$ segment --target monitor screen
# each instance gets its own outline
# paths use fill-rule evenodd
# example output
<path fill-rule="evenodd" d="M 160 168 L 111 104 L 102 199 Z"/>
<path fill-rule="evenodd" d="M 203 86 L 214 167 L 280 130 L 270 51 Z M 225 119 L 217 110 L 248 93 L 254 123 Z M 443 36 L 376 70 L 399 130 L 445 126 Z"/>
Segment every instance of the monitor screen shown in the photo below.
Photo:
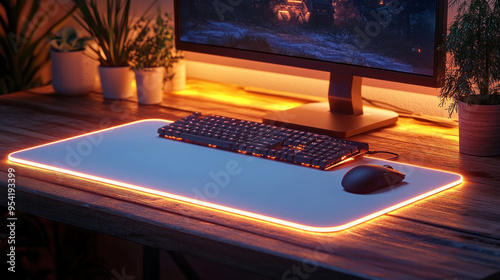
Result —
<path fill-rule="evenodd" d="M 358 81 L 349 77 L 365 77 L 428 86 L 437 87 L 442 83 L 444 55 L 438 47 L 441 43 L 446 30 L 447 0 L 208 0 L 176 0 L 176 45 L 181 49 L 212 54 L 326 71 L 331 73 L 330 89 L 329 96 L 339 95 L 336 90 L 344 87 L 344 83 L 349 83 L 347 96 L 358 89 L 352 89 L 351 83 L 357 88 Z M 343 110 L 344 103 L 333 108 L 334 102 L 330 101 L 330 111 L 334 112 L 339 109 L 349 114 L 362 115 L 361 101 L 356 101 L 358 109 Z M 340 93 L 341 99 L 346 99 L 346 94 Z"/>
<path fill-rule="evenodd" d="M 205 52 L 268 61 L 295 66 L 331 71 L 335 71 L 333 63 L 343 72 L 342 66 L 359 66 L 365 68 L 357 75 L 384 79 L 376 72 L 371 75 L 367 69 L 388 70 L 385 79 L 399 81 L 397 76 L 391 76 L 391 72 L 415 75 L 414 82 L 409 77 L 401 80 L 405 82 L 433 86 L 438 84 L 438 65 L 440 57 L 436 55 L 436 46 L 440 36 L 444 33 L 443 26 L 439 26 L 438 5 L 439 0 L 271 0 L 219 0 L 211 1 L 186 0 L 178 2 L 179 43 L 197 44 Z M 266 54 L 274 54 L 275 58 L 265 57 Z M 220 47 L 216 51 L 206 47 Z M 248 51 L 253 53 L 238 53 L 238 51 Z M 299 59 L 304 61 L 290 61 Z"/>

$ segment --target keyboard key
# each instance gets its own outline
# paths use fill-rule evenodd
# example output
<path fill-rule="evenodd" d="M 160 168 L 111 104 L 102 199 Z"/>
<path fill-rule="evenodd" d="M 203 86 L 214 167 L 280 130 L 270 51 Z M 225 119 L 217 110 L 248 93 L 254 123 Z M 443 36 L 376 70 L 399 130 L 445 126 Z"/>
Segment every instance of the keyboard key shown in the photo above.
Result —
<path fill-rule="evenodd" d="M 294 160 L 300 163 L 309 164 L 311 164 L 313 157 L 308 155 L 298 154 L 296 156 L 295 154 Z"/>
<path fill-rule="evenodd" d="M 226 141 L 208 137 L 206 136 L 195 135 L 183 132 L 184 133 L 180 133 L 180 137 L 186 140 L 188 140 L 194 142 L 203 143 L 209 145 L 213 145 L 218 146 L 223 148 L 232 149 L 233 143 L 229 141 Z"/>

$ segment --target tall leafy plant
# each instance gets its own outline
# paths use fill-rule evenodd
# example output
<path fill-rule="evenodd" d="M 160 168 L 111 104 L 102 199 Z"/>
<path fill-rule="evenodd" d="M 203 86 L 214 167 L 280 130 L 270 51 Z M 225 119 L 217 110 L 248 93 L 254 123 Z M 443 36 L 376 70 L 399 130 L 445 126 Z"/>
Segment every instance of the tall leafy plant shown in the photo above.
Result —
<path fill-rule="evenodd" d="M 59 4 L 55 7 L 47 7 L 46 2 L 34 0 L 1 0 L 0 6 L 0 94 L 27 89 L 42 85 L 42 70 L 50 62 L 49 51 L 49 47 L 46 43 L 46 39 L 47 35 L 69 17 L 70 17 L 75 9 L 73 5 L 67 5 Z M 54 11 L 64 11 L 63 15 L 60 15 Z"/>
<path fill-rule="evenodd" d="M 440 93 L 442 106 L 447 99 L 452 101 L 448 109 L 450 115 L 458 109 L 459 102 L 464 102 L 468 104 L 479 104 L 483 105 L 494 104 L 500 104 L 500 0 L 455 0 L 450 2 L 453 5 L 458 5 L 458 14 L 449 29 L 449 33 L 445 39 L 444 48 L 449 55 L 450 60 L 446 70 L 445 84 Z"/>
<path fill-rule="evenodd" d="M 78 10 L 78 17 L 77 19 L 90 35 L 95 38 L 99 46 L 97 47 L 91 47 L 98 56 L 99 60 L 101 66 L 110 67 L 117 67 L 128 66 L 128 47 L 134 42 L 137 35 L 134 29 L 136 21 L 131 21 L 130 8 L 131 0 L 107 0 L 105 12 L 98 7 L 98 0 L 74 0 Z M 141 16 L 138 21 L 148 21 L 147 16 L 149 11 L 156 2 L 156 0 Z"/>

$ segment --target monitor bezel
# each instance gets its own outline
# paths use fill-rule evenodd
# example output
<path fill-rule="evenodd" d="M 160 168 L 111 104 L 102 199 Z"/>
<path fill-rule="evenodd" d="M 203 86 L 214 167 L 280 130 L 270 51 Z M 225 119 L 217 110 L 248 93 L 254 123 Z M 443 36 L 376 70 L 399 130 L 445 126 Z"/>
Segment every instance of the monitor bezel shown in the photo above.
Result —
<path fill-rule="evenodd" d="M 446 60 L 446 53 L 440 46 L 443 44 L 447 29 L 448 0 L 436 0 L 437 8 L 436 16 L 435 37 L 434 75 L 430 76 L 369 67 L 332 62 L 275 54 L 212 45 L 208 45 L 197 43 L 180 41 L 180 19 L 179 0 L 174 0 L 175 30 L 175 39 L 176 49 L 181 50 L 234 58 L 302 68 L 329 72 L 335 74 L 349 75 L 389 81 L 410 84 L 437 88 L 442 86 L 444 82 L 444 71 Z"/>

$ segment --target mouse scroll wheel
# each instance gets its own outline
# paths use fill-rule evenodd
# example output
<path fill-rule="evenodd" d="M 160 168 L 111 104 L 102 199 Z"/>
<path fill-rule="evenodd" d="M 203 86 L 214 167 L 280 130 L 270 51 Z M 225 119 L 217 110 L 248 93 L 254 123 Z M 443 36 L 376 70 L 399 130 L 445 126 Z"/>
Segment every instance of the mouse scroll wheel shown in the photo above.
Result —
<path fill-rule="evenodd" d="M 382 165 L 385 167 L 390 169 L 394 169 L 392 166 L 388 165 Z"/>

